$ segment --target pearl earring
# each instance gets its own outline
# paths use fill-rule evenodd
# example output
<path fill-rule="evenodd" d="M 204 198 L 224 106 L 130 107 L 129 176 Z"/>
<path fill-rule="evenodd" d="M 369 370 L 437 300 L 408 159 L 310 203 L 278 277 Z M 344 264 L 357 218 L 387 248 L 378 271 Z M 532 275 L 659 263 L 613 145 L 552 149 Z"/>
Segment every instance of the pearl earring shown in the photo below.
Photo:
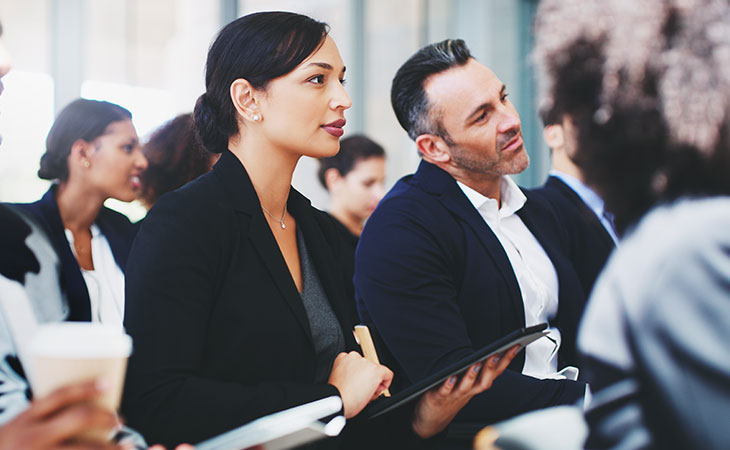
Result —
<path fill-rule="evenodd" d="M 83 164 L 84 164 L 84 167 L 89 168 L 90 166 L 90 162 L 87 160 L 85 160 Z"/>
<path fill-rule="evenodd" d="M 254 121 L 258 121 L 262 118 L 257 114 L 254 114 L 256 115 L 253 115 L 253 119 Z"/>

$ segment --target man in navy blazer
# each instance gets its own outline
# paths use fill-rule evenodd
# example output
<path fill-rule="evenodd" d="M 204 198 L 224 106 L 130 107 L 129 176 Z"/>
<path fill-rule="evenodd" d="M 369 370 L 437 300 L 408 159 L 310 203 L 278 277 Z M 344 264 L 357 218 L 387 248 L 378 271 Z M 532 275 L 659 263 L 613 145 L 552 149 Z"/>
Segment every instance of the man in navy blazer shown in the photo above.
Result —
<path fill-rule="evenodd" d="M 356 253 L 354 285 L 361 319 L 376 329 L 389 355 L 387 359 L 402 384 L 410 384 L 468 355 L 515 329 L 544 321 L 550 322 L 550 335 L 526 347 L 489 391 L 476 395 L 457 417 L 457 421 L 483 424 L 494 422 L 523 412 L 553 405 L 572 403 L 583 398 L 587 386 L 576 380 L 574 335 L 587 296 L 566 253 L 570 239 L 551 206 L 525 195 L 506 175 L 520 173 L 530 163 L 522 141 L 519 116 L 507 96 L 505 85 L 487 68 L 473 59 L 462 40 L 448 40 L 422 48 L 400 68 L 393 81 L 391 98 L 398 121 L 416 143 L 422 160 L 416 173 L 400 180 L 389 192 L 367 222 Z"/>

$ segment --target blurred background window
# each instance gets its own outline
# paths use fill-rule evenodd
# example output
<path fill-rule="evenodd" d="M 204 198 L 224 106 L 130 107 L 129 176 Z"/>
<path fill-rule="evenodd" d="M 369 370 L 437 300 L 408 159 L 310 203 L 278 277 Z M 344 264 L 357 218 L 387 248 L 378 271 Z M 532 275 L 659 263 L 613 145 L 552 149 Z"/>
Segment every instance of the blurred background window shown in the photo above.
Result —
<path fill-rule="evenodd" d="M 530 169 L 515 177 L 520 186 L 531 187 L 542 183 L 549 167 L 549 155 L 542 141 L 542 126 L 535 111 L 535 84 L 529 58 L 532 42 L 532 22 L 538 0 L 114 0 L 0 0 L 0 17 L 4 31 L 3 39 L 13 58 L 13 69 L 3 81 L 7 89 L 0 99 L 0 133 L 4 138 L 0 150 L 0 201 L 32 201 L 40 198 L 49 183 L 36 177 L 45 139 L 56 112 L 76 97 L 109 100 L 129 109 L 142 141 L 154 129 L 180 113 L 192 111 L 196 98 L 204 91 L 205 54 L 216 33 L 226 23 L 248 13 L 265 10 L 285 10 L 303 13 L 328 23 L 347 67 L 347 87 L 354 105 L 347 113 L 346 135 L 362 132 L 383 145 L 387 153 L 388 188 L 400 177 L 415 170 L 419 161 L 415 146 L 400 127 L 390 106 L 390 83 L 398 67 L 422 45 L 448 38 L 464 38 L 475 57 L 494 71 L 505 84 L 521 116 L 525 143 L 531 158 Z M 293 184 L 319 207 L 327 205 L 326 194 L 316 179 L 317 161 L 304 159 L 295 173 Z M 138 204 L 124 204 L 110 200 L 107 205 L 128 214 L 133 221 L 143 217 L 145 209 Z"/>

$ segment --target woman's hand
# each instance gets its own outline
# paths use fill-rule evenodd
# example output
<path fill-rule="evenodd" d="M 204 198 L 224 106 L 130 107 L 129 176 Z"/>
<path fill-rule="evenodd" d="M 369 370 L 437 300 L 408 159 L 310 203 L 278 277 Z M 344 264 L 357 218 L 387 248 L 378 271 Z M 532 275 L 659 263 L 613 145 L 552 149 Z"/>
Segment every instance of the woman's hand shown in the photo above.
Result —
<path fill-rule="evenodd" d="M 33 401 L 26 410 L 0 428 L 0 450 L 11 449 L 31 449 L 35 450 L 59 448 L 69 444 L 74 437 L 91 428 L 113 430 L 118 424 L 118 419 L 113 412 L 95 405 L 92 401 L 105 390 L 93 381 L 61 388 L 43 398 Z M 84 449 L 120 449 L 120 447 L 111 442 L 104 443 L 75 441 L 73 448 Z"/>
<path fill-rule="evenodd" d="M 490 388 L 493 382 L 506 368 L 522 347 L 515 346 L 500 357 L 496 356 L 489 358 L 484 367 L 479 363 L 472 365 L 466 372 L 457 386 L 457 376 L 450 377 L 437 389 L 429 391 L 422 396 L 415 408 L 412 424 L 415 433 L 423 438 L 429 438 L 445 429 L 462 407 L 466 405 L 473 396 Z"/>
<path fill-rule="evenodd" d="M 343 403 L 344 415 L 348 420 L 356 415 L 372 400 L 376 398 L 386 389 L 390 386 L 394 373 L 386 367 L 369 361 L 356 352 L 352 351 L 348 353 L 340 353 L 335 359 L 328 383 L 333 385 L 338 389 Z"/>

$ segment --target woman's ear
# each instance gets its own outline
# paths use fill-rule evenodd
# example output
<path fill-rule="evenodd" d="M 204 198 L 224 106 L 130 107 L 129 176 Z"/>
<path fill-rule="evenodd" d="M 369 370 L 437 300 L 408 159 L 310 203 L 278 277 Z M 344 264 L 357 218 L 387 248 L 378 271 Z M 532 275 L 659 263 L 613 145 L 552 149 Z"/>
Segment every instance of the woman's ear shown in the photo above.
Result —
<path fill-rule="evenodd" d="M 234 106 L 239 116 L 244 120 L 248 120 L 256 122 L 261 120 L 262 116 L 256 101 L 255 90 L 248 80 L 240 78 L 233 81 L 230 87 L 230 95 Z"/>
<path fill-rule="evenodd" d="M 91 168 L 91 144 L 82 139 L 79 139 L 72 144 L 68 159 L 69 168 L 75 167 Z"/>
<path fill-rule="evenodd" d="M 426 161 L 436 165 L 448 163 L 451 159 L 449 148 L 444 139 L 439 136 L 430 134 L 421 134 L 415 140 L 418 150 Z"/>

